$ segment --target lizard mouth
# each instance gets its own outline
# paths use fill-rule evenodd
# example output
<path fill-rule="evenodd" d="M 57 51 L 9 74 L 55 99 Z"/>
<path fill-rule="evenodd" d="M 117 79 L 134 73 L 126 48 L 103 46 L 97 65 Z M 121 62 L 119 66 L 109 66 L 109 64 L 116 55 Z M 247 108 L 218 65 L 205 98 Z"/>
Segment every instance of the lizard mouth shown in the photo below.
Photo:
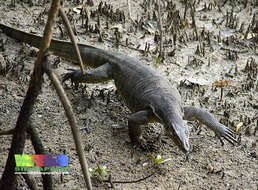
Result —
<path fill-rule="evenodd" d="M 172 121 L 171 124 L 167 129 L 168 134 L 172 139 L 174 142 L 179 148 L 181 150 L 185 153 L 186 153 L 186 160 L 188 159 L 190 146 L 189 145 L 189 140 L 188 129 L 184 121 L 180 121 L 180 119 L 173 119 L 173 123 Z"/>
<path fill-rule="evenodd" d="M 170 132 L 169 135 L 177 146 L 178 146 L 179 149 L 185 153 L 186 153 L 186 158 L 188 158 L 189 152 L 189 145 L 188 140 L 189 139 L 185 138 L 182 139 L 173 133 L 171 134 Z"/>

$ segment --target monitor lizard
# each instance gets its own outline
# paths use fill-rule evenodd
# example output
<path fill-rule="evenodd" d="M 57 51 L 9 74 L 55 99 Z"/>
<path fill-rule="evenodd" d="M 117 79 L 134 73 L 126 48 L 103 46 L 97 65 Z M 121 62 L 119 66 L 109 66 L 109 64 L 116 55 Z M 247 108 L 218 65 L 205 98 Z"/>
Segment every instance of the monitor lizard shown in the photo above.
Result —
<path fill-rule="evenodd" d="M 159 122 L 163 124 L 168 134 L 179 148 L 188 156 L 190 147 L 189 144 L 189 133 L 188 128 L 184 120 L 198 120 L 216 133 L 223 145 L 222 137 L 230 143 L 233 144 L 237 142 L 234 136 L 234 131 L 220 123 L 208 112 L 201 108 L 190 106 L 182 107 L 181 97 L 177 89 L 173 87 L 169 80 L 134 58 L 120 53 L 109 51 L 83 44 L 78 44 L 84 64 L 94 69 L 88 71 L 83 75 L 81 71 L 77 70 L 68 73 L 63 77 L 63 82 L 70 79 L 74 82 L 81 83 L 97 83 L 109 80 L 114 80 L 115 85 L 122 98 L 132 113 L 128 120 L 128 128 L 130 140 L 134 143 L 141 141 L 141 126 L 150 122 Z M 38 48 L 40 47 L 41 36 L 28 33 L 0 24 L 0 28 L 4 33 L 10 37 Z M 69 42 L 58 40 L 51 40 L 50 50 L 56 55 L 71 61 L 77 64 L 77 57 L 73 45 Z"/>

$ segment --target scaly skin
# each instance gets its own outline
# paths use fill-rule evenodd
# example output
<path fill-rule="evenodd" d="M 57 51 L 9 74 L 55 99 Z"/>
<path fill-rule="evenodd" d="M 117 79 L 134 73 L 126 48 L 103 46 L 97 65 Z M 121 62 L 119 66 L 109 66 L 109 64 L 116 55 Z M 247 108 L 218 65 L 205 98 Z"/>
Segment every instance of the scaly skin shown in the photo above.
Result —
<path fill-rule="evenodd" d="M 121 54 L 107 51 L 79 43 L 79 47 L 83 62 L 87 65 L 96 69 L 87 71 L 84 76 L 79 70 L 66 74 L 63 81 L 70 79 L 75 82 L 86 82 L 95 83 L 113 79 L 118 90 L 126 104 L 133 113 L 128 120 L 129 135 L 132 142 L 137 142 L 141 137 L 141 125 L 151 122 L 159 122 L 164 124 L 168 133 L 179 148 L 188 155 L 189 149 L 189 140 L 188 129 L 183 119 L 188 120 L 199 120 L 215 132 L 217 136 L 225 138 L 229 142 L 233 144 L 238 141 L 233 137 L 234 132 L 230 129 L 221 124 L 209 113 L 202 109 L 194 107 L 186 107 L 182 108 L 181 103 L 181 98 L 176 88 L 174 88 L 166 78 L 159 75 L 151 69 L 141 63 L 137 59 Z M 56 55 L 76 63 L 77 61 L 76 55 L 72 44 L 68 42 L 57 40 L 52 40 L 50 50 Z M 9 36 L 33 46 L 39 48 L 41 37 L 20 31 L 0 24 L 0 28 Z"/>

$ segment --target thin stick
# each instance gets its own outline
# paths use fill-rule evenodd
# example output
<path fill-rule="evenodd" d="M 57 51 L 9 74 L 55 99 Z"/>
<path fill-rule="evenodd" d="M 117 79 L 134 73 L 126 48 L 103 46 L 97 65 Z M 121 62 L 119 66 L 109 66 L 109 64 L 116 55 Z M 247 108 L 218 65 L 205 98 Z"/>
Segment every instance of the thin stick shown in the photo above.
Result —
<path fill-rule="evenodd" d="M 13 134 L 15 130 L 15 128 L 7 130 L 0 130 L 0 136 L 5 135 L 13 135 Z"/>
<path fill-rule="evenodd" d="M 139 182 L 147 179 L 154 175 L 156 172 L 154 172 L 149 175 L 139 179 L 134 180 L 122 181 L 112 181 L 112 179 L 111 174 L 107 180 L 103 180 L 103 182 L 111 183 L 110 184 L 112 189 L 114 186 L 113 184 L 115 183 L 119 183 L 123 184 L 128 183 L 137 183 Z"/>
<path fill-rule="evenodd" d="M 27 132 L 30 136 L 31 141 L 34 148 L 36 154 L 47 154 L 47 152 L 45 150 L 41 140 L 39 136 L 37 131 L 34 126 L 33 127 L 30 120 L 27 128 Z M 43 189 L 52 189 L 53 183 L 52 176 L 50 174 L 44 175 L 46 174 L 42 174 L 43 184 Z M 43 64 L 45 64 L 44 62 Z"/>
<path fill-rule="evenodd" d="M 32 178 L 33 177 L 27 174 L 22 174 L 22 176 L 25 180 L 26 183 L 30 189 L 31 190 L 37 190 L 38 189 L 36 181 Z"/>
<path fill-rule="evenodd" d="M 138 183 L 139 182 L 147 179 L 154 175 L 156 172 L 154 172 L 150 174 L 149 175 L 142 178 L 137 179 L 128 181 L 112 181 L 112 183 Z"/>
<path fill-rule="evenodd" d="M 130 0 L 127 0 L 128 10 L 129 13 L 129 17 L 132 21 L 131 10 Z"/>
<path fill-rule="evenodd" d="M 47 63 L 43 65 L 44 72 L 45 71 L 54 85 L 55 88 L 61 102 L 62 103 L 71 128 L 75 144 L 79 159 L 82 169 L 84 177 L 87 187 L 88 190 L 92 190 L 91 179 L 90 181 L 90 176 L 86 159 L 84 156 L 84 151 L 83 151 L 81 139 L 79 129 L 76 125 L 76 120 L 74 114 L 72 110 L 72 107 L 70 102 L 66 95 L 61 83 L 56 75 L 52 70 L 49 64 Z"/>
<path fill-rule="evenodd" d="M 160 0 L 157 0 L 158 10 L 158 26 L 160 33 L 160 50 L 159 57 L 163 58 L 162 59 L 164 58 L 163 45 L 163 33 L 162 29 L 163 27 L 161 15 L 160 10 Z"/>
<path fill-rule="evenodd" d="M 131 7 L 130 0 L 127 0 L 128 9 L 129 15 L 130 20 L 136 25 L 137 25 L 135 21 L 133 19 L 131 13 Z"/>
<path fill-rule="evenodd" d="M 41 42 L 41 47 L 35 64 L 34 71 L 32 75 L 28 89 L 17 121 L 16 126 L 12 140 L 10 149 L 5 167 L 5 169 L 0 182 L 0 189 L 7 189 L 11 190 L 15 189 L 16 177 L 14 173 L 15 168 L 16 164 L 15 163 L 14 154 L 22 154 L 24 149 L 25 141 L 25 133 L 27 129 L 28 124 L 36 99 L 40 92 L 43 81 L 43 73 L 41 68 L 42 66 L 42 61 L 44 58 L 44 53 L 46 49 L 50 46 L 52 35 L 52 28 L 57 16 L 60 5 L 60 0 L 55 0 L 57 1 L 52 1 L 51 7 L 49 13 L 47 23 L 45 27 L 44 34 L 43 38 Z"/>
<path fill-rule="evenodd" d="M 65 13 L 61 7 L 59 11 L 59 12 L 61 16 L 65 26 L 68 32 L 70 38 L 75 48 L 77 57 L 79 62 L 80 67 L 83 74 L 85 74 L 85 69 L 80 53 L 79 49 L 74 36 L 73 31 L 70 24 L 68 19 Z"/>

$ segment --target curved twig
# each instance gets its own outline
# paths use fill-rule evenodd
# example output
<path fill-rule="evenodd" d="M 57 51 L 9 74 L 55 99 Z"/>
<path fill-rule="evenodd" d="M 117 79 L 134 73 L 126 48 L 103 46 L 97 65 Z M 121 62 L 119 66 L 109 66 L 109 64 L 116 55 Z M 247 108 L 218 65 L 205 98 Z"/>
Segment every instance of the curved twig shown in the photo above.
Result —
<path fill-rule="evenodd" d="M 130 183 L 137 183 L 139 182 L 147 179 L 154 175 L 156 172 L 154 172 L 149 175 L 145 176 L 145 177 L 133 180 L 123 181 L 118 181 L 120 180 L 116 181 L 112 181 L 111 176 L 110 174 L 109 177 L 107 180 L 103 180 L 103 182 L 111 183 L 110 184 L 112 189 L 114 185 L 112 184 L 117 183 L 122 183 L 120 184 Z"/>
<path fill-rule="evenodd" d="M 16 177 L 14 172 L 16 164 L 15 163 L 14 154 L 22 154 L 24 149 L 25 141 L 25 134 L 29 123 L 29 119 L 32 113 L 32 111 L 38 95 L 39 95 L 43 81 L 42 62 L 44 58 L 44 54 L 46 49 L 50 46 L 52 35 L 52 29 L 55 22 L 58 11 L 60 7 L 60 0 L 55 0 L 57 1 L 52 1 L 51 7 L 49 13 L 47 23 L 45 27 L 44 34 L 43 38 L 41 42 L 41 47 L 35 64 L 34 71 L 31 78 L 28 90 L 19 114 L 14 133 L 12 140 L 11 145 L 6 164 L 5 169 L 0 182 L 0 189 L 11 189 L 9 190 L 15 189 Z M 52 187 L 48 188 L 52 190 Z"/>
<path fill-rule="evenodd" d="M 75 48 L 76 53 L 79 63 L 82 73 L 85 74 L 85 69 L 80 53 L 79 49 L 74 36 L 73 31 L 70 24 L 68 19 L 65 13 L 61 7 L 59 11 L 59 12 L 61 16 L 65 26 L 68 32 L 70 38 Z"/>
<path fill-rule="evenodd" d="M 92 188 L 91 179 L 90 181 L 90 176 L 86 159 L 84 155 L 79 129 L 76 124 L 76 120 L 73 112 L 71 104 L 57 76 L 53 71 L 51 68 L 50 64 L 47 62 L 43 65 L 43 69 L 47 74 L 54 85 L 55 88 L 61 102 L 63 106 L 71 128 L 75 144 L 82 170 L 85 180 L 87 187 L 87 189 L 91 190 Z"/>

